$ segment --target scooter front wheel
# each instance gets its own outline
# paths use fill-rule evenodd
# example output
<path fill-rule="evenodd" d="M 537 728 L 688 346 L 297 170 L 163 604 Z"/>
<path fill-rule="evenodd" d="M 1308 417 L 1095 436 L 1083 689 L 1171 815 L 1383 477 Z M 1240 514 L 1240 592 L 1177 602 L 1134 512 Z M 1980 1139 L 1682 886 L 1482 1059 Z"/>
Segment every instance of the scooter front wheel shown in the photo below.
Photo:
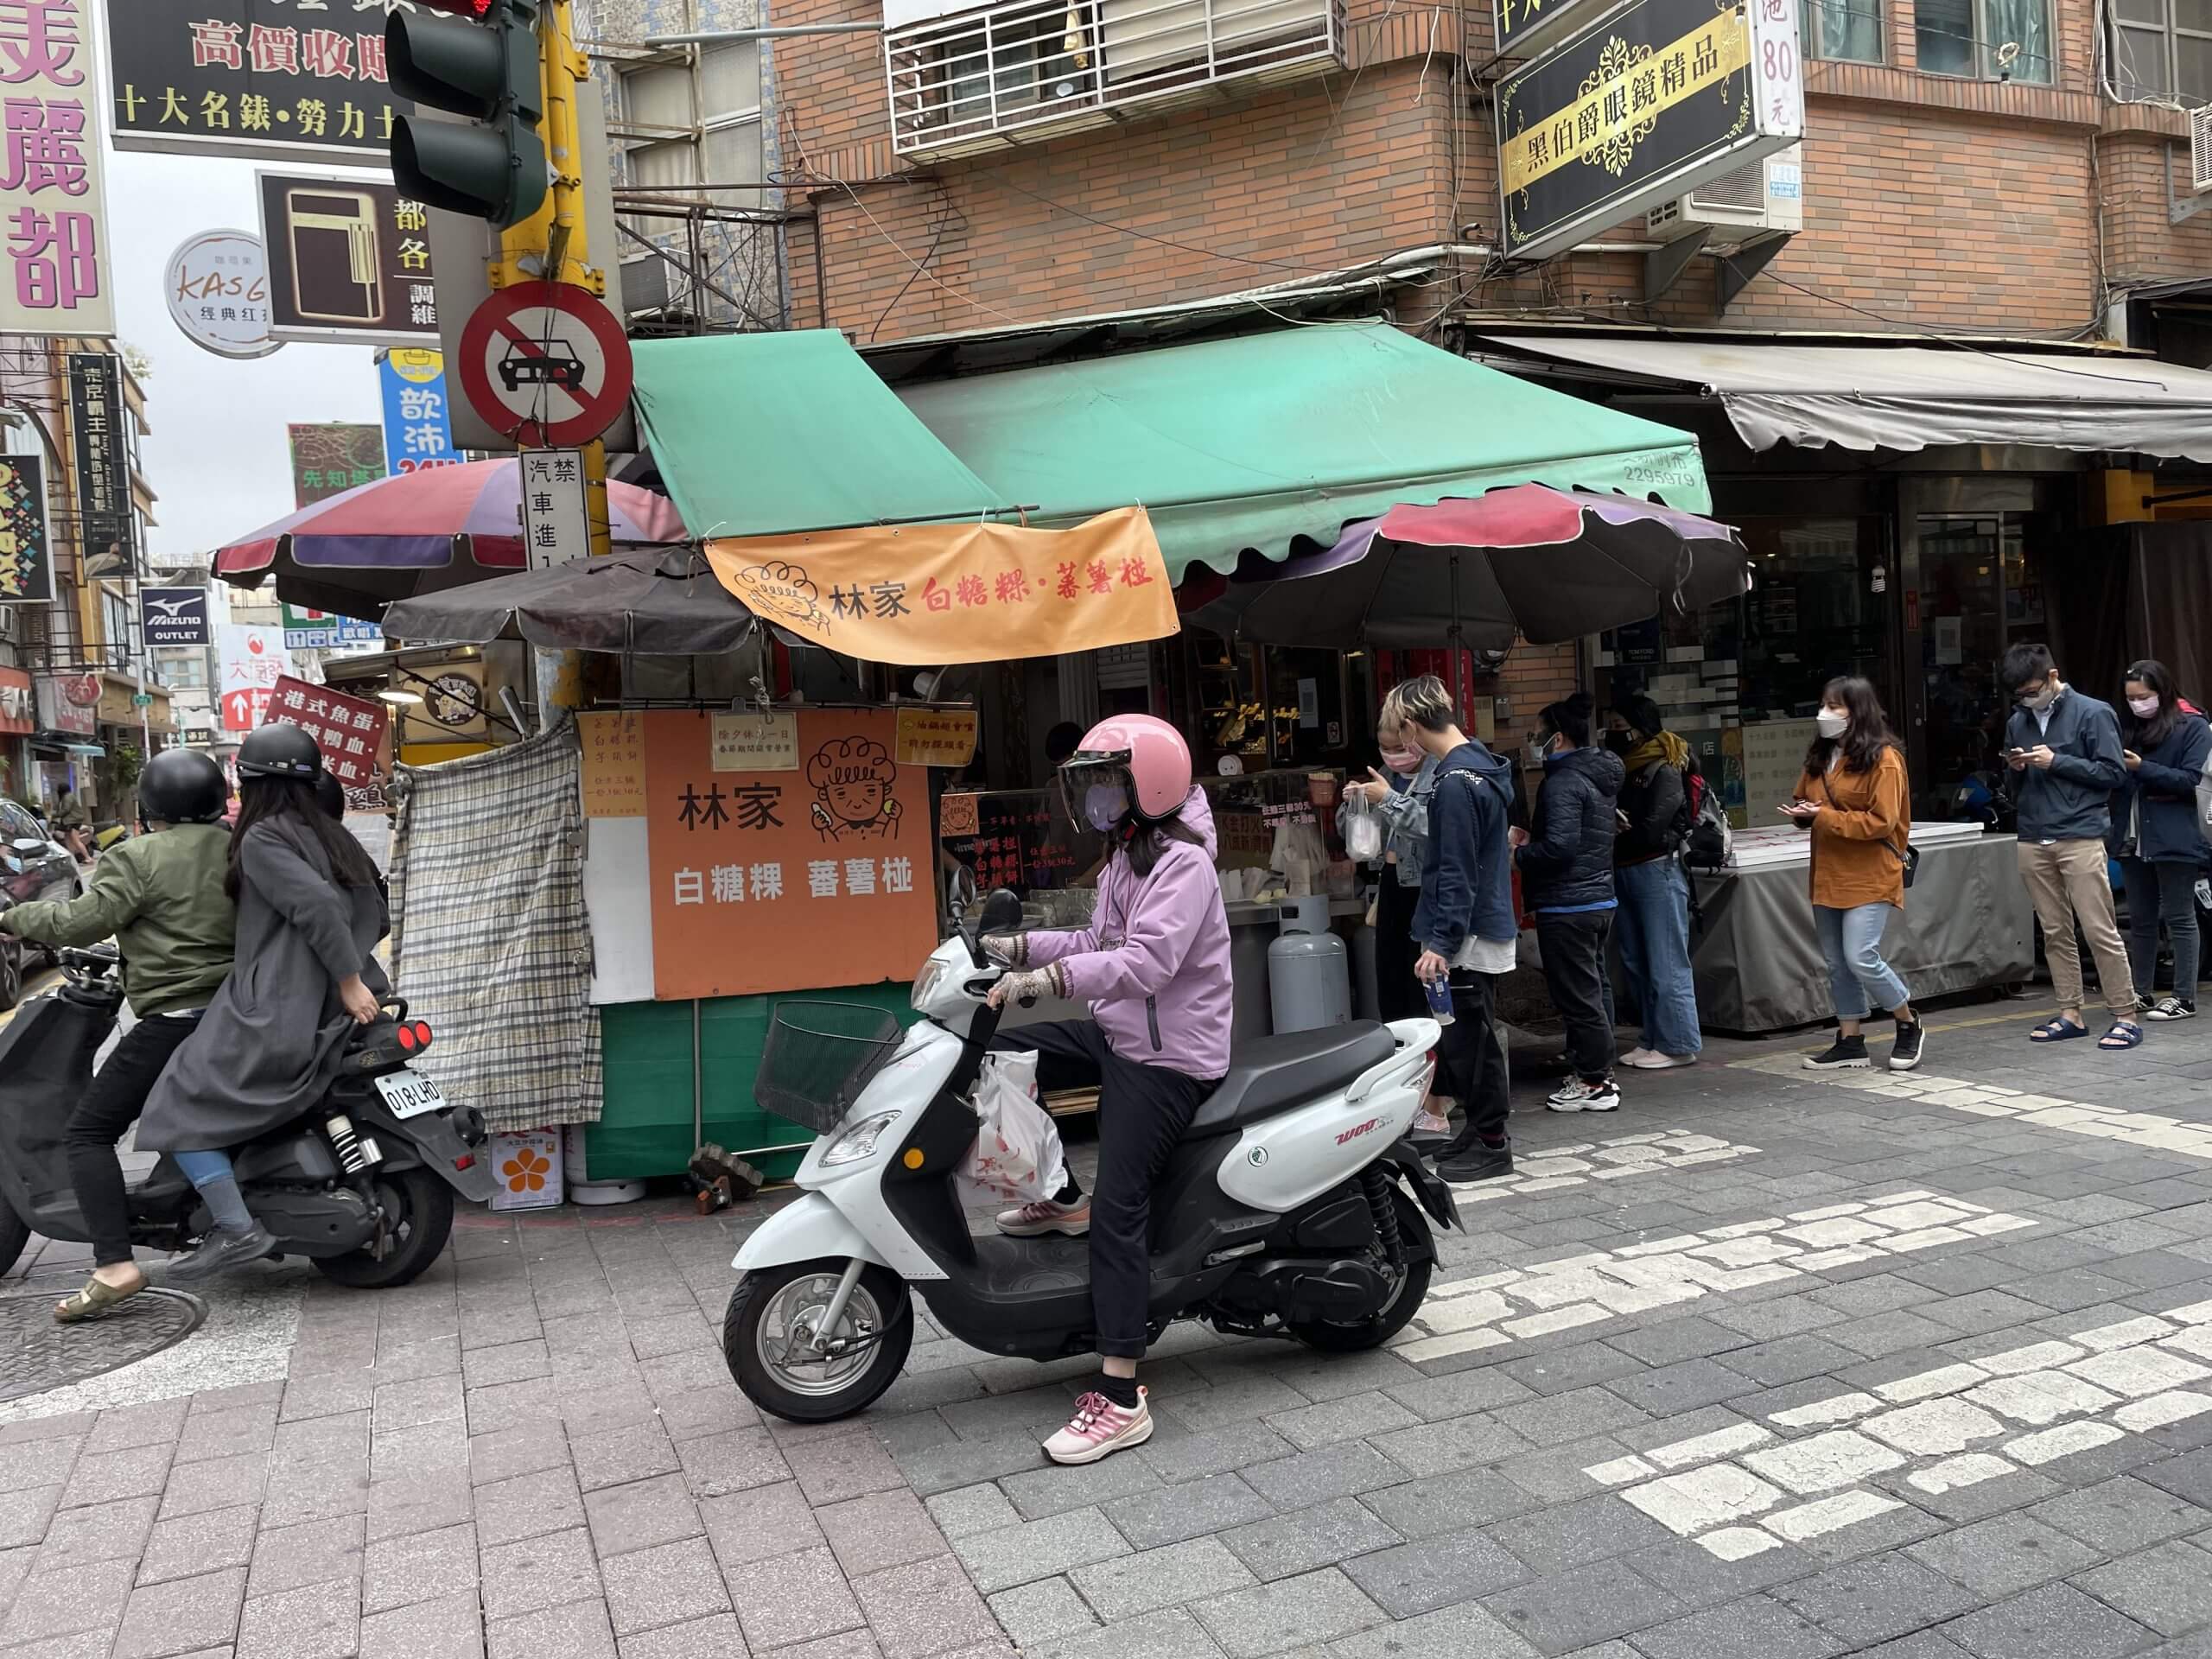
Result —
<path fill-rule="evenodd" d="M 734 1290 L 724 1319 L 724 1355 L 734 1381 L 753 1404 L 790 1421 L 816 1423 L 840 1420 L 868 1408 L 897 1379 L 912 1346 L 913 1321 L 910 1294 L 906 1283 L 882 1266 L 865 1265 L 834 1331 L 826 1333 L 830 1352 L 816 1348 L 814 1341 L 846 1268 L 845 1261 L 824 1258 L 769 1268 L 745 1274 Z"/>

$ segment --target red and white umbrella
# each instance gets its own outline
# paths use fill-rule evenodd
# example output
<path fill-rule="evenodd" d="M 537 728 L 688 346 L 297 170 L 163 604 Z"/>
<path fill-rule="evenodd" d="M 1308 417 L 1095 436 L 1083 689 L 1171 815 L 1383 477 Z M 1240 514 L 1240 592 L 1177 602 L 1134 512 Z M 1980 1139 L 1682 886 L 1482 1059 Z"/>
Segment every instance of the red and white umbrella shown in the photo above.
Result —
<path fill-rule="evenodd" d="M 521 569 L 527 566 L 520 523 L 521 469 L 518 459 L 495 459 L 427 469 L 376 480 L 309 505 L 217 550 L 214 572 L 234 585 L 251 588 L 274 572 L 279 595 L 289 601 L 342 614 L 373 617 L 389 602 Z M 677 509 L 667 498 L 639 486 L 610 481 L 607 486 L 611 541 L 618 546 L 683 543 L 689 537 Z"/>

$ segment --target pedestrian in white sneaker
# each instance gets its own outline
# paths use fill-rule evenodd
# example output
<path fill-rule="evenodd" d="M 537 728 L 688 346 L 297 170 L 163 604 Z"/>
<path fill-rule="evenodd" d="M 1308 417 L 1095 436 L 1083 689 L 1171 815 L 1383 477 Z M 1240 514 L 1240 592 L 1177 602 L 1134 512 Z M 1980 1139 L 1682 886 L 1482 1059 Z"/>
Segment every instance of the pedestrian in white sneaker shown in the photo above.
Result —
<path fill-rule="evenodd" d="M 1551 1110 L 1610 1112 L 1619 1109 L 1619 1091 L 1613 1077 L 1613 1036 L 1606 1012 L 1605 949 L 1617 908 L 1613 863 L 1618 798 L 1625 771 L 1620 758 L 1605 749 L 1589 747 L 1592 699 L 1579 695 L 1541 709 L 1540 744 L 1546 765 L 1528 833 L 1520 836 L 1516 858 L 1526 901 L 1535 913 L 1543 969 L 1552 1001 L 1564 1020 L 1573 1075 L 1547 1102 Z"/>

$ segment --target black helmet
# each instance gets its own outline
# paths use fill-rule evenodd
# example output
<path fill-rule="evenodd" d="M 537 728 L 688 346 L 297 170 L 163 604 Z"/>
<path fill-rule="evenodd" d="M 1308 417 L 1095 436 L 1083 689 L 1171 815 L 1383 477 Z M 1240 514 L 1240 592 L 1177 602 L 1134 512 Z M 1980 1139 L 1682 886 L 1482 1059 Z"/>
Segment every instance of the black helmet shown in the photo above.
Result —
<path fill-rule="evenodd" d="M 302 728 L 289 722 L 270 722 L 254 731 L 243 741 L 235 760 L 239 778 L 269 778 L 313 781 L 322 771 L 321 753 L 314 738 Z"/>
<path fill-rule="evenodd" d="M 346 810 L 346 800 L 344 788 L 334 774 L 325 771 L 317 777 L 315 785 L 318 804 L 326 815 L 334 820 L 343 821 Z"/>
<path fill-rule="evenodd" d="M 188 749 L 170 749 L 156 755 L 146 765 L 138 781 L 138 803 L 143 819 L 173 823 L 212 823 L 222 819 L 229 796 L 229 785 L 221 766 L 207 753 Z"/>

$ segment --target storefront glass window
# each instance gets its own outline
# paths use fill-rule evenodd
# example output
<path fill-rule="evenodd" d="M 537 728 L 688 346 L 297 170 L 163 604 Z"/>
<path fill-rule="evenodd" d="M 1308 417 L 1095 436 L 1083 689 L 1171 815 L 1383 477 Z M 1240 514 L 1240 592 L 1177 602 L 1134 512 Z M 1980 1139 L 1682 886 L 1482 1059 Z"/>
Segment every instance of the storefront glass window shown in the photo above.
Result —
<path fill-rule="evenodd" d="M 2050 629 L 2038 560 L 2032 550 L 2031 515 L 2020 512 L 1922 516 L 1919 523 L 1922 662 L 1926 693 L 1925 761 L 1916 784 L 1916 805 L 1926 817 L 1976 817 L 2005 782 L 1999 753 L 2009 711 L 2002 689 L 1994 683 L 1995 667 L 2011 642 L 2049 639 Z"/>

